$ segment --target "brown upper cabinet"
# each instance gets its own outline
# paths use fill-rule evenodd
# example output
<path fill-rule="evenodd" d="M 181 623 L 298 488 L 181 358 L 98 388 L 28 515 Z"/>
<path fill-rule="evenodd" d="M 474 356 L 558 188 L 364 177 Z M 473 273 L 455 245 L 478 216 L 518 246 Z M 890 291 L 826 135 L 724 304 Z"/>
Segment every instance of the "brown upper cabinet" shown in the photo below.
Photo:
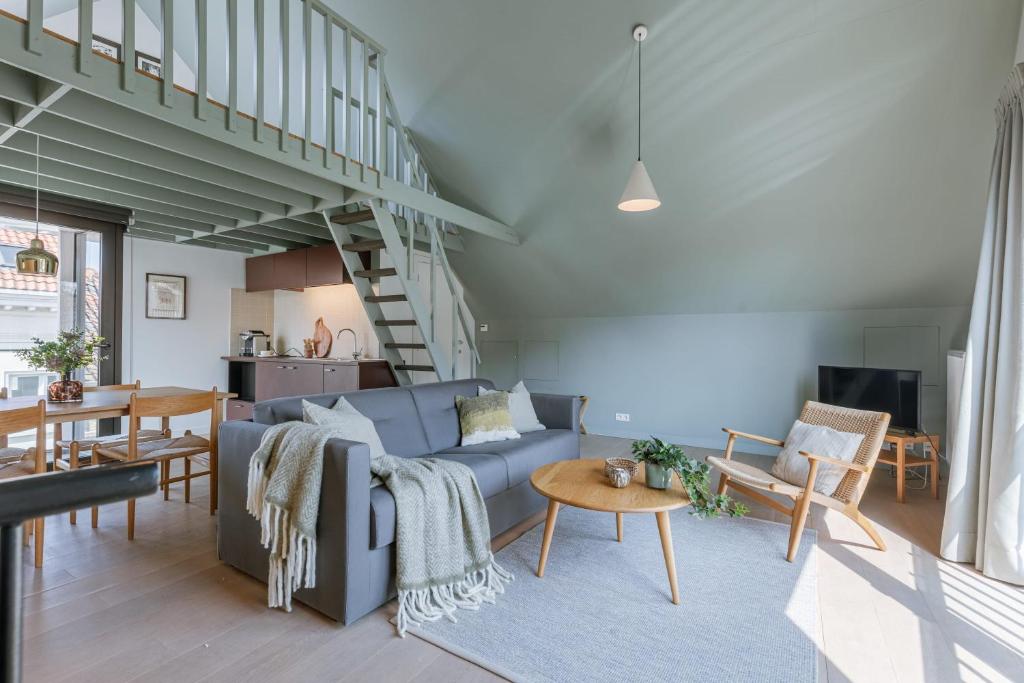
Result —
<path fill-rule="evenodd" d="M 306 285 L 306 249 L 297 249 L 293 251 L 283 251 L 278 254 L 274 254 L 274 289 L 303 289 Z"/>
<path fill-rule="evenodd" d="M 314 286 L 331 285 L 341 283 L 350 283 L 351 279 L 344 267 L 340 253 L 334 244 L 327 244 L 321 246 L 305 249 L 306 261 L 306 278 L 307 286 Z"/>
<path fill-rule="evenodd" d="M 320 246 L 295 250 L 268 255 L 248 258 L 246 262 L 246 290 L 250 292 L 280 289 L 301 289 L 309 287 L 350 283 L 351 279 L 343 264 L 341 256 L 334 243 Z M 360 254 L 364 267 L 369 268 L 370 253 L 364 252 Z"/>
<path fill-rule="evenodd" d="M 275 289 L 273 254 L 269 255 L 247 258 L 245 263 L 246 277 L 246 291 L 250 292 L 271 290 Z"/>

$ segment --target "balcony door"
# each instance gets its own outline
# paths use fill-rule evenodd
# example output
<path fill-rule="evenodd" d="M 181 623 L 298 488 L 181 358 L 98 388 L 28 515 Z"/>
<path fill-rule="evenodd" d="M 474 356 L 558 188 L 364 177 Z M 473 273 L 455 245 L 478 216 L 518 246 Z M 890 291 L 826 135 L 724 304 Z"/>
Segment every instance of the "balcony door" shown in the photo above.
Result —
<path fill-rule="evenodd" d="M 57 254 L 60 263 L 57 277 L 18 274 L 14 254 L 26 247 L 35 234 L 35 221 L 26 219 L 26 207 L 0 202 L 0 385 L 5 386 L 12 397 L 27 396 L 45 397 L 48 383 L 60 377 L 53 369 L 31 367 L 16 355 L 17 351 L 28 347 L 34 339 L 53 340 L 60 331 L 79 330 L 104 337 L 103 358 L 78 372 L 76 377 L 88 386 L 120 382 L 120 295 L 122 226 L 113 223 L 53 212 L 42 214 L 39 233 L 47 250 Z M 112 432 L 116 427 L 113 420 L 93 421 L 65 425 L 64 436 L 81 438 Z M 32 439 L 29 433 L 22 438 Z"/>

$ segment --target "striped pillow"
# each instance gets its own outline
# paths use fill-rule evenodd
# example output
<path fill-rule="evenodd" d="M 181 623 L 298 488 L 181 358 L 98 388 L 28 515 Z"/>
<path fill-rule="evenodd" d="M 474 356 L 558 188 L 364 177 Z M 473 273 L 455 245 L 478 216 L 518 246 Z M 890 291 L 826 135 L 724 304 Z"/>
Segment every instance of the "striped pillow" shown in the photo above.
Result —
<path fill-rule="evenodd" d="M 502 391 L 475 397 L 456 396 L 456 405 L 459 416 L 461 432 L 461 445 L 466 446 L 489 442 L 500 441 L 520 438 L 520 434 L 514 429 L 509 408 L 509 393 Z"/>

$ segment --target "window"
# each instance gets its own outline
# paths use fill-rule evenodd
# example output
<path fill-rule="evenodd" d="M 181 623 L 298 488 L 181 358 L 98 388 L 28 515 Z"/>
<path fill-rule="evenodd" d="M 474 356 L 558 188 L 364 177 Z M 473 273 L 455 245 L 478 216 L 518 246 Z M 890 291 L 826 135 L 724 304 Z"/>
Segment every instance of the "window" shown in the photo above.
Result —
<path fill-rule="evenodd" d="M 18 372 L 5 373 L 4 383 L 8 388 L 10 397 L 34 396 L 44 397 L 46 393 L 46 388 L 49 383 L 59 379 L 59 374 L 42 371 Z"/>
<path fill-rule="evenodd" d="M 0 268 L 16 268 L 16 254 L 25 248 L 20 246 L 5 244 L 0 244 Z"/>

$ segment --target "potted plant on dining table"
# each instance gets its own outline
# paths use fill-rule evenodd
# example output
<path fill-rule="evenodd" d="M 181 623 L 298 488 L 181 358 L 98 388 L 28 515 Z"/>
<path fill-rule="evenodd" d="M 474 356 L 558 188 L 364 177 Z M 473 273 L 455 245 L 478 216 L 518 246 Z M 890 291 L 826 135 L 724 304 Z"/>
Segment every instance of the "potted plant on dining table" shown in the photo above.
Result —
<path fill-rule="evenodd" d="M 73 373 L 77 370 L 90 366 L 102 357 L 97 354 L 104 342 L 104 338 L 81 330 L 61 331 L 55 340 L 45 340 L 33 338 L 31 347 L 16 351 L 15 355 L 35 369 L 59 373 L 60 379 L 49 384 L 47 397 L 50 402 L 77 402 L 82 400 L 83 386 L 81 381 L 73 379 Z"/>
<path fill-rule="evenodd" d="M 742 517 L 749 511 L 746 506 L 723 494 L 711 494 L 709 477 L 710 467 L 705 463 L 689 458 L 681 447 L 653 437 L 649 440 L 635 441 L 632 445 L 632 452 L 636 461 L 644 463 L 646 485 L 651 488 L 666 489 L 671 487 L 673 473 L 677 473 L 691 503 L 691 514 L 701 518 L 717 517 L 723 513 L 733 517 Z"/>

